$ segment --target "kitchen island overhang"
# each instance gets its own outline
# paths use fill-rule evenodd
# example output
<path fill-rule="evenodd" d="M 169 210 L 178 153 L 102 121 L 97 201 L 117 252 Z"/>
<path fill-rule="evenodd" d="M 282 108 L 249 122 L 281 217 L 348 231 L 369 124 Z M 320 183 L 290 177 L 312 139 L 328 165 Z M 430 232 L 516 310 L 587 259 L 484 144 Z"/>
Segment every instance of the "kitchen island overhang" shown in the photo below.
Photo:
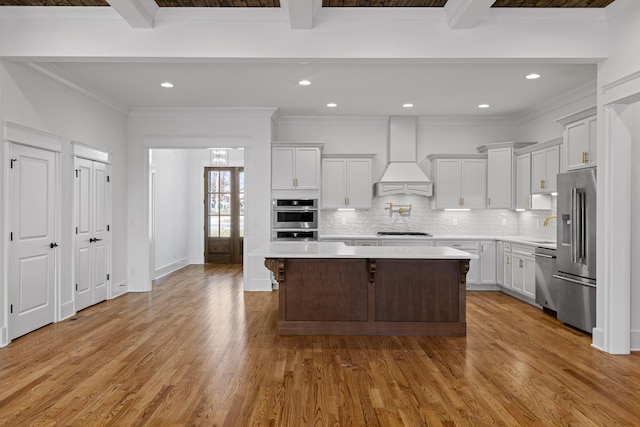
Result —
<path fill-rule="evenodd" d="M 335 242 L 282 243 L 278 242 L 254 250 L 251 255 L 264 257 L 266 267 L 273 272 L 274 278 L 279 284 L 279 304 L 278 333 L 282 335 L 371 335 L 466 336 L 466 277 L 470 259 L 477 259 L 477 255 L 447 247 L 354 247 Z"/>

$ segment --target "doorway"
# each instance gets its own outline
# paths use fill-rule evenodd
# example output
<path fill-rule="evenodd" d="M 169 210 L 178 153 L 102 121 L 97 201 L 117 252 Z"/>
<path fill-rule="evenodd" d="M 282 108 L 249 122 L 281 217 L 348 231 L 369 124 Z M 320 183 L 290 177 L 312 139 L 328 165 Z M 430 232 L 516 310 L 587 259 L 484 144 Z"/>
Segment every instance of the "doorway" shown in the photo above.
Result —
<path fill-rule="evenodd" d="M 205 203 L 204 215 L 205 225 L 204 245 L 205 251 L 205 263 L 230 264 L 243 264 L 243 249 L 245 206 L 244 167 L 206 167 L 204 175 Z"/>

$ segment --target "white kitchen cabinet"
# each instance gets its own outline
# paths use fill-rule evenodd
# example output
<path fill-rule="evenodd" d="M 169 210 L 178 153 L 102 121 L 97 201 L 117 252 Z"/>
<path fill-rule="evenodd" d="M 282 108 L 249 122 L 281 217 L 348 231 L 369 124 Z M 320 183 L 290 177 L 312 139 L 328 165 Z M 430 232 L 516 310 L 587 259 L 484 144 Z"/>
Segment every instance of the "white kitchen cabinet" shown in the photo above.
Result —
<path fill-rule="evenodd" d="M 432 240 L 418 239 L 390 239 L 388 240 L 384 239 L 380 239 L 379 244 L 381 246 L 385 246 L 389 247 L 396 246 L 419 246 L 417 247 L 433 246 L 434 244 Z"/>
<path fill-rule="evenodd" d="M 488 150 L 487 187 L 487 207 L 494 209 L 512 209 L 512 193 L 513 173 L 512 169 L 513 157 L 513 150 L 510 146 L 505 148 L 493 149 Z"/>
<path fill-rule="evenodd" d="M 593 107 L 556 120 L 564 126 L 563 138 L 564 158 L 565 160 L 564 165 L 567 171 L 586 167 L 591 167 L 596 165 L 597 145 L 597 125 L 596 108 Z"/>
<path fill-rule="evenodd" d="M 504 286 L 504 243 L 499 240 L 496 244 L 496 283 L 500 286 Z"/>
<path fill-rule="evenodd" d="M 535 151 L 531 153 L 531 190 L 532 194 L 557 192 L 556 177 L 560 170 L 560 146 L 556 145 L 548 148 Z"/>
<path fill-rule="evenodd" d="M 272 190 L 318 190 L 320 186 L 320 148 L 317 146 L 278 146 L 274 145 L 272 148 Z"/>
<path fill-rule="evenodd" d="M 335 209 L 342 208 L 369 209 L 371 206 L 372 192 L 371 177 L 371 158 L 322 158 L 322 190 L 321 204 L 322 208 Z"/>
<path fill-rule="evenodd" d="M 531 152 L 516 156 L 516 198 L 515 209 L 531 209 Z"/>
<path fill-rule="evenodd" d="M 355 246 L 378 246 L 378 240 L 376 239 L 354 239 L 353 244 Z"/>
<path fill-rule="evenodd" d="M 481 241 L 479 254 L 480 256 L 480 283 L 484 285 L 495 285 L 497 282 L 497 269 L 496 246 L 496 241 Z"/>
<path fill-rule="evenodd" d="M 512 247 L 512 284 L 511 289 L 520 294 L 533 300 L 535 300 L 535 258 L 533 255 L 535 248 L 528 246 L 514 244 Z"/>
<path fill-rule="evenodd" d="M 511 290 L 512 284 L 512 252 L 510 243 L 505 242 L 503 246 L 503 287 Z"/>
<path fill-rule="evenodd" d="M 435 209 L 460 208 L 486 208 L 486 178 L 487 164 L 486 155 L 469 155 L 459 158 L 443 155 L 430 155 L 428 159 L 432 160 L 435 173 Z"/>
<path fill-rule="evenodd" d="M 479 241 L 457 240 L 439 240 L 435 242 L 435 246 L 446 246 L 480 256 L 479 249 Z M 466 285 L 468 289 L 478 285 L 481 283 L 481 267 L 480 258 L 470 260 L 469 270 L 466 276 Z M 495 262 L 494 264 L 494 270 L 495 268 Z"/>

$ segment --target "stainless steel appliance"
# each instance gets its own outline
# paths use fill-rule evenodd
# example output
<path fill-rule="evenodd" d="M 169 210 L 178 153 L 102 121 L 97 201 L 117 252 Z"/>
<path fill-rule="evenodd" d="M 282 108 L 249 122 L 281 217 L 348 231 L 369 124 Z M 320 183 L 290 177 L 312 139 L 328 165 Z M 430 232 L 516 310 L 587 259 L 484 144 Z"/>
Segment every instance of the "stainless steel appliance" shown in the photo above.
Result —
<path fill-rule="evenodd" d="M 274 199 L 272 205 L 272 240 L 277 241 L 309 241 L 318 240 L 318 206 L 317 199 Z"/>
<path fill-rule="evenodd" d="M 570 325 L 590 333 L 595 326 L 596 270 L 596 168 L 591 168 L 557 175 L 558 194 L 557 205 L 557 273 L 553 276 L 558 279 L 557 318 Z"/>
<path fill-rule="evenodd" d="M 274 229 L 317 229 L 318 225 L 318 214 L 317 199 L 273 199 L 273 206 L 272 225 Z"/>
<path fill-rule="evenodd" d="M 537 247 L 534 252 L 535 260 L 535 276 L 536 298 L 536 303 L 540 305 L 544 308 L 553 311 L 557 311 L 557 283 L 559 279 L 555 278 L 553 274 L 557 274 L 556 267 L 556 249 L 545 247 Z"/>

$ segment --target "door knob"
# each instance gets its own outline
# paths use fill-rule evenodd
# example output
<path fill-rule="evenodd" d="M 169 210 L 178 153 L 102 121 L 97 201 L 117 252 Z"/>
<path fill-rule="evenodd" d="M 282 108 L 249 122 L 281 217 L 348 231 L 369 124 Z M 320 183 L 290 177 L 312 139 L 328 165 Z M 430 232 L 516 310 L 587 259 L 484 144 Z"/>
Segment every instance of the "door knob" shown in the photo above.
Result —
<path fill-rule="evenodd" d="M 52 249 L 58 246 L 58 244 L 56 243 L 51 243 L 50 245 L 50 249 L 51 247 Z"/>

